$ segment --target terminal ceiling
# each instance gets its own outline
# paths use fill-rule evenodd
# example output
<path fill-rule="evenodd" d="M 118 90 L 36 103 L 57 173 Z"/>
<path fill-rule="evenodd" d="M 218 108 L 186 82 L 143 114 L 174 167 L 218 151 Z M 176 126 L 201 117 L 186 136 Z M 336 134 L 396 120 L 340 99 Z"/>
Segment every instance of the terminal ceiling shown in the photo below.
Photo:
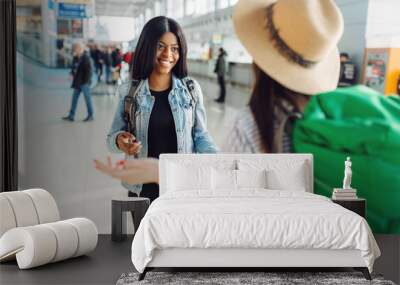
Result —
<path fill-rule="evenodd" d="M 143 10 L 146 4 L 146 0 L 95 0 L 95 14 L 98 16 L 107 16 L 128 17 L 132 17 L 138 14 L 138 12 Z"/>

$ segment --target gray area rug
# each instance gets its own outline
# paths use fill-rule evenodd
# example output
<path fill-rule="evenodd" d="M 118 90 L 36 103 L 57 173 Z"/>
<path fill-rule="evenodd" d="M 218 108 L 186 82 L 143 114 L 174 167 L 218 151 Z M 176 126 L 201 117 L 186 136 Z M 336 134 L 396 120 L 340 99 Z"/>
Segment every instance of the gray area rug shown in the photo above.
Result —
<path fill-rule="evenodd" d="M 194 284 L 233 285 L 259 284 L 276 285 L 308 284 L 341 285 L 375 284 L 384 285 L 395 285 L 395 283 L 383 279 L 383 277 L 378 275 L 372 275 L 373 281 L 366 280 L 360 272 L 148 272 L 144 280 L 138 281 L 139 273 L 123 273 L 115 285 L 137 285 L 154 284 L 161 285 L 165 284 L 178 285 Z"/>

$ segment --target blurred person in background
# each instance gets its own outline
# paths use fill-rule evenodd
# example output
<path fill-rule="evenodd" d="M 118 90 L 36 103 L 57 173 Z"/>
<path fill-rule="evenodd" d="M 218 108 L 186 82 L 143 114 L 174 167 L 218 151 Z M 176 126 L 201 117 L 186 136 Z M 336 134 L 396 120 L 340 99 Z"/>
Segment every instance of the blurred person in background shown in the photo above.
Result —
<path fill-rule="evenodd" d="M 74 119 L 78 102 L 79 97 L 81 93 L 83 93 L 87 108 L 87 116 L 84 120 L 84 122 L 92 121 L 94 118 L 94 114 L 92 100 L 90 90 L 91 79 L 92 73 L 92 69 L 89 56 L 87 54 L 84 50 L 84 45 L 79 42 L 73 44 L 72 50 L 73 52 L 73 61 L 71 71 L 72 79 L 72 83 L 71 88 L 73 88 L 73 93 L 71 107 L 68 116 L 61 118 L 64 120 L 72 122 Z"/>
<path fill-rule="evenodd" d="M 72 53 L 72 61 L 71 63 L 69 77 L 71 82 L 73 81 L 74 75 L 75 74 L 76 74 L 77 69 L 79 61 L 79 56 L 75 53 L 74 52 L 74 45 L 72 48 L 73 55 Z"/>
<path fill-rule="evenodd" d="M 121 66 L 122 60 L 122 54 L 119 48 L 117 47 L 115 47 L 111 53 L 111 57 L 112 75 L 112 84 L 117 84 L 120 77 Z"/>
<path fill-rule="evenodd" d="M 397 86 L 396 91 L 397 89 L 397 95 L 399 95 L 400 97 L 400 74 L 399 74 L 397 82 Z"/>
<path fill-rule="evenodd" d="M 351 86 L 356 84 L 356 76 L 357 78 L 356 68 L 355 64 L 351 61 L 349 54 L 345 53 L 341 53 L 340 56 L 340 75 L 339 80 L 338 87 L 346 87 Z"/>
<path fill-rule="evenodd" d="M 103 57 L 102 52 L 97 44 L 93 44 L 90 48 L 90 55 L 93 60 L 95 69 L 95 73 L 97 76 L 98 83 L 99 82 L 101 82 L 101 79 L 103 71 Z"/>
<path fill-rule="evenodd" d="M 97 52 L 97 61 L 96 66 L 97 70 L 98 82 L 101 82 L 102 80 L 103 71 L 104 65 L 104 54 L 103 47 L 99 47 L 98 45 Z"/>
<path fill-rule="evenodd" d="M 131 66 L 133 59 L 133 55 L 135 54 L 131 51 L 127 51 L 123 56 L 123 61 L 130 65 Z"/>
<path fill-rule="evenodd" d="M 156 165 L 160 154 L 165 153 L 215 153 L 217 149 L 207 131 L 206 116 L 203 100 L 203 95 L 199 85 L 194 79 L 188 78 L 187 65 L 187 43 L 180 25 L 172 19 L 161 16 L 149 20 L 145 25 L 141 33 L 135 50 L 130 81 L 121 85 L 118 90 L 121 100 L 116 111 L 107 139 L 108 148 L 112 152 L 125 154 L 128 161 L 137 161 L 135 156 L 140 159 L 147 158 L 152 158 L 142 165 L 150 167 Z M 158 185 L 154 183 L 146 184 L 129 183 L 124 185 L 132 196 L 138 195 L 149 198 L 151 202 L 158 197 L 159 193 Z M 135 118 L 134 124 L 127 118 L 125 110 L 126 97 L 134 99 L 135 112 L 129 114 L 129 118 Z M 191 92 L 188 81 L 194 84 Z M 98 162 L 96 166 L 101 169 L 102 165 Z M 131 131 L 129 125 L 134 125 Z"/>
<path fill-rule="evenodd" d="M 111 73 L 112 63 L 112 59 L 111 55 L 112 51 L 111 47 L 105 47 L 104 51 L 103 52 L 103 60 L 105 72 L 105 78 L 106 84 L 111 84 Z"/>
<path fill-rule="evenodd" d="M 121 52 L 121 61 L 119 73 L 120 79 L 121 84 L 130 80 L 131 65 L 133 58 L 133 53 L 130 51 L 125 52 L 127 53 L 122 53 L 122 50 Z"/>
<path fill-rule="evenodd" d="M 224 103 L 225 101 L 226 91 L 225 84 L 226 64 L 226 58 L 227 54 L 225 50 L 221 47 L 220 49 L 219 47 L 219 52 L 217 60 L 215 66 L 214 71 L 217 75 L 218 82 L 220 90 L 219 96 L 215 101 L 219 103 Z"/>

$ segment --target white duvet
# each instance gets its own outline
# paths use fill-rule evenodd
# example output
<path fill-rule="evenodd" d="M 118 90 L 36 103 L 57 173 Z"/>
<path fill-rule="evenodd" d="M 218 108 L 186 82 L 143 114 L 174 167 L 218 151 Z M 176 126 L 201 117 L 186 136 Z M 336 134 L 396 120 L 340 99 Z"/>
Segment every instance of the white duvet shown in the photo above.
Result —
<path fill-rule="evenodd" d="M 380 251 L 366 221 L 358 215 L 332 202 L 325 197 L 305 192 L 249 189 L 231 192 L 207 193 L 203 192 L 199 195 L 198 191 L 173 192 L 165 194 L 153 202 L 145 216 L 141 222 L 132 244 L 132 261 L 136 269 L 141 273 L 152 258 L 155 249 L 175 248 L 272 248 L 277 249 L 284 248 L 297 249 L 359 249 L 367 267 L 372 271 L 374 260 L 380 255 Z"/>

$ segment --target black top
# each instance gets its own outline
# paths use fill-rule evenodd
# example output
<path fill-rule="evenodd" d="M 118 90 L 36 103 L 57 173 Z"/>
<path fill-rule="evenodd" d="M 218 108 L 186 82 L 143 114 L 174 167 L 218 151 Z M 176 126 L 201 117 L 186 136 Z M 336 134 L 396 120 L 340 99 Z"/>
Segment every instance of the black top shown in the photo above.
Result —
<path fill-rule="evenodd" d="M 148 157 L 159 158 L 160 153 L 177 153 L 177 139 L 174 121 L 168 98 L 171 88 L 163 91 L 151 91 L 151 95 L 154 96 L 155 100 L 149 121 L 148 136 Z"/>
<path fill-rule="evenodd" d="M 90 81 L 92 73 L 91 67 L 90 60 L 89 56 L 88 56 L 85 51 L 81 56 L 80 58 L 76 57 L 75 56 L 72 64 L 71 73 L 73 76 L 72 88 L 76 89 L 80 89 L 81 85 L 87 84 L 90 84 Z"/>
<path fill-rule="evenodd" d="M 163 91 L 151 91 L 151 95 L 155 97 L 155 100 L 149 121 L 148 136 L 148 157 L 159 158 L 160 153 L 177 153 L 177 139 L 174 121 L 168 98 L 171 88 Z M 144 184 L 142 189 L 141 196 L 150 198 L 151 202 L 159 196 L 159 189 L 158 184 L 152 183 L 150 184 Z"/>

